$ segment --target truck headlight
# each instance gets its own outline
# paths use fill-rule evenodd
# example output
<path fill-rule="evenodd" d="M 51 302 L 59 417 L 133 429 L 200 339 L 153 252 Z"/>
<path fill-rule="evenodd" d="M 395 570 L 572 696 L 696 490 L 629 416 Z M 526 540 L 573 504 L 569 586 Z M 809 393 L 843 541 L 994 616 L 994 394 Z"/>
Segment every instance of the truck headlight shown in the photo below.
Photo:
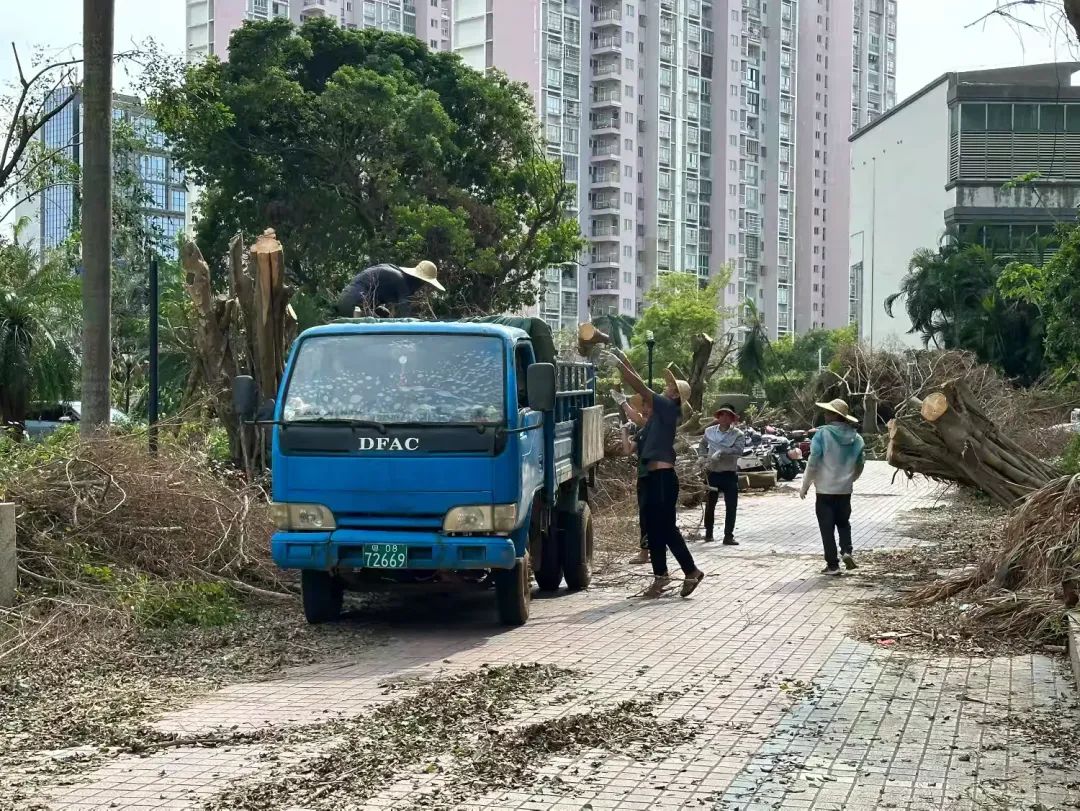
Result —
<path fill-rule="evenodd" d="M 284 531 L 323 531 L 336 529 L 336 525 L 333 514 L 326 506 L 315 504 L 289 503 L 271 503 L 271 517 L 277 529 Z"/>
<path fill-rule="evenodd" d="M 443 530 L 448 533 L 473 533 L 492 532 L 509 533 L 515 528 L 517 521 L 517 504 L 508 505 L 484 505 L 457 507 L 450 510 L 445 516 Z"/>

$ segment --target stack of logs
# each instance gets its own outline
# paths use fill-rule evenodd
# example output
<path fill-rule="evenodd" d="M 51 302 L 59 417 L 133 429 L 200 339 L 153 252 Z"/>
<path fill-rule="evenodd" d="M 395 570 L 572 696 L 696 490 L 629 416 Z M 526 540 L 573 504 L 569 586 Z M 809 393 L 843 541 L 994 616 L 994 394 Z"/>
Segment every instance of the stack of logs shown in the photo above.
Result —
<path fill-rule="evenodd" d="M 1055 467 L 1040 459 L 1011 438 L 1006 425 L 1001 431 L 984 413 L 963 380 L 952 380 L 923 399 L 912 397 L 900 409 L 888 427 L 887 462 L 910 475 L 920 474 L 937 480 L 960 483 L 984 491 L 997 503 L 1007 507 L 1047 484 L 1061 474 Z"/>

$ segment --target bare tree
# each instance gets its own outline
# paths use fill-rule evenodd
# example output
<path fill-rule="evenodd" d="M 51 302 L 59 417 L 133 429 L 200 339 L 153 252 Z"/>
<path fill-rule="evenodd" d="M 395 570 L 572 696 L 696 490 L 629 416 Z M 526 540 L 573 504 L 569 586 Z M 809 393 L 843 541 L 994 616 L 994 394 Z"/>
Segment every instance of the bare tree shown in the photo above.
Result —
<path fill-rule="evenodd" d="M 1018 27 L 1034 29 L 1038 31 L 1071 29 L 1072 36 L 1080 41 L 1080 0 L 995 0 L 994 7 L 972 22 L 969 27 L 982 23 L 993 17 L 1001 18 Z M 1032 22 L 1025 13 L 1033 9 L 1043 9 L 1045 14 L 1043 22 Z"/>
<path fill-rule="evenodd" d="M 115 0 L 84 0 L 83 171 L 84 180 L 81 207 L 83 278 L 83 319 L 84 341 L 82 363 L 82 408 L 81 431 L 85 434 L 93 433 L 108 425 L 110 410 L 111 348 L 111 326 L 112 130 L 112 71 Z"/>
<path fill-rule="evenodd" d="M 29 65 L 12 42 L 17 77 L 12 94 L 0 97 L 0 156 L 0 221 L 4 220 L 19 204 L 28 200 L 54 180 L 63 181 L 64 152 L 70 145 L 50 150 L 40 140 L 39 135 L 49 121 L 64 111 L 74 101 L 77 91 L 77 66 L 83 60 L 74 58 L 45 61 L 31 57 Z"/>

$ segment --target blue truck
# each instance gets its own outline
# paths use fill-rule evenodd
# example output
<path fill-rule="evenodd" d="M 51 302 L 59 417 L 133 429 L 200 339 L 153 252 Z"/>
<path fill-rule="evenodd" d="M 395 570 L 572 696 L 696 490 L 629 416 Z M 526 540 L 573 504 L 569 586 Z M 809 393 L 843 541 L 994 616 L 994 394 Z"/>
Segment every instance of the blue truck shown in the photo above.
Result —
<path fill-rule="evenodd" d="M 252 378 L 237 377 L 232 395 L 240 419 L 272 428 L 272 514 L 277 530 L 271 538 L 272 557 L 279 567 L 300 570 L 303 611 L 311 624 L 338 619 L 345 591 L 492 589 L 501 623 L 521 626 L 529 617 L 533 578 L 541 590 L 586 589 L 592 577 L 593 528 L 589 499 L 591 477 L 603 454 L 603 414 L 595 399 L 596 372 L 592 364 L 559 362 L 545 324 L 526 319 L 529 330 L 498 323 L 356 319 L 313 328 L 301 333 L 291 349 L 276 399 L 261 403 Z"/>

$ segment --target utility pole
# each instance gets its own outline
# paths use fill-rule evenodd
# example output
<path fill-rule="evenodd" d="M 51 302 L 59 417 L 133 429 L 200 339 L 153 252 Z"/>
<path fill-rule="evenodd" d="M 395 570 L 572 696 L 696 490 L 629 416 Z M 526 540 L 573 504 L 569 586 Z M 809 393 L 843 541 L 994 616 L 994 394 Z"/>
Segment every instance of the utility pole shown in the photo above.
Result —
<path fill-rule="evenodd" d="M 148 416 L 149 428 L 148 433 L 150 454 L 156 454 L 158 447 L 159 389 L 159 276 L 158 257 L 156 251 L 152 251 L 149 260 L 149 294 L 150 302 L 149 325 L 149 383 Z"/>
<path fill-rule="evenodd" d="M 82 287 L 83 300 L 82 411 L 80 429 L 85 436 L 95 433 L 108 425 L 110 412 L 111 346 L 112 154 L 112 73 L 115 0 L 83 0 L 83 104 L 81 228 L 83 274 Z"/>

